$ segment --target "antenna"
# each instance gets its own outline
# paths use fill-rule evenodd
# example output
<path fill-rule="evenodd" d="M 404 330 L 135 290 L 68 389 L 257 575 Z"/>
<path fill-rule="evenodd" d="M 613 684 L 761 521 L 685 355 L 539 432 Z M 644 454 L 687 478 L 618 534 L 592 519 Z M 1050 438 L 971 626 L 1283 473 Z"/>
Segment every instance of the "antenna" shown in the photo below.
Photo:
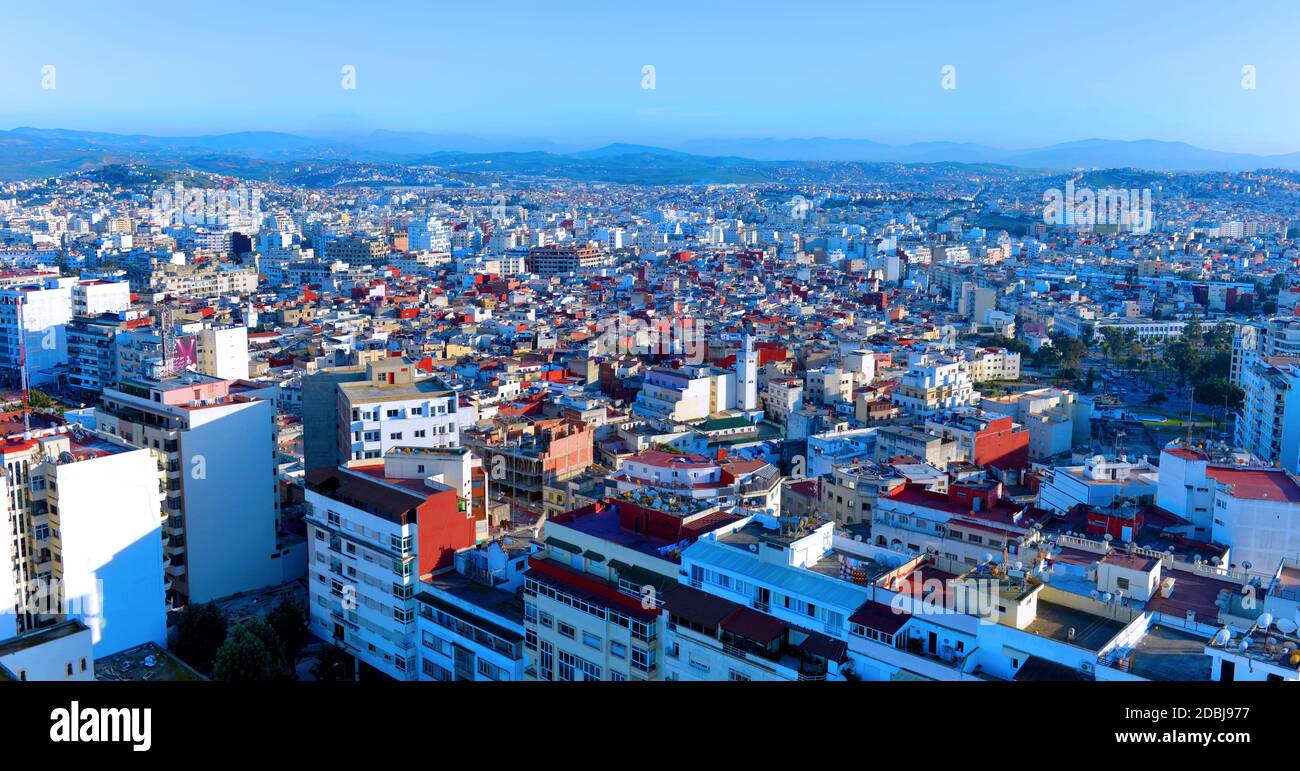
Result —
<path fill-rule="evenodd" d="M 165 305 L 161 308 L 160 317 L 160 334 L 162 349 L 162 363 L 160 375 L 160 379 L 165 379 L 177 375 L 175 366 L 176 362 L 174 333 L 172 325 L 172 314 L 170 306 Z"/>

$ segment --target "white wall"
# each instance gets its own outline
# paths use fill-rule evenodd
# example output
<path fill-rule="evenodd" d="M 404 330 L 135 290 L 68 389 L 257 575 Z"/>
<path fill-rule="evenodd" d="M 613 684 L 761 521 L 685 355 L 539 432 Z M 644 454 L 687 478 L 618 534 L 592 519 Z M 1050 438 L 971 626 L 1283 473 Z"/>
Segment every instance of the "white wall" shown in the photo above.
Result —
<path fill-rule="evenodd" d="M 272 402 L 263 400 L 191 411 L 191 429 L 180 434 L 181 478 L 184 502 L 187 568 L 191 602 L 200 602 L 279 583 L 281 573 L 278 563 L 270 557 L 275 552 L 276 480 L 275 468 L 274 409 Z"/>
<path fill-rule="evenodd" d="M 102 657 L 151 641 L 166 647 L 166 618 L 157 462 L 148 450 L 140 449 L 61 465 L 57 471 L 59 520 L 64 577 L 64 592 L 70 614 L 80 618 L 91 630 L 95 657 Z"/>

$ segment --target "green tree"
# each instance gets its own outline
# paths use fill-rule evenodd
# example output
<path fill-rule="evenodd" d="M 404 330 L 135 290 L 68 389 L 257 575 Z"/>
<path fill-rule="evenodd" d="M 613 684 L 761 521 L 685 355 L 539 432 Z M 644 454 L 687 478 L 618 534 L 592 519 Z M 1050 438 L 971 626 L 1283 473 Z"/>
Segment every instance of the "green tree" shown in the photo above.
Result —
<path fill-rule="evenodd" d="M 1197 402 L 1215 407 L 1224 406 L 1229 410 L 1241 408 L 1244 400 L 1244 393 L 1242 389 L 1232 384 L 1226 378 L 1220 377 L 1213 379 L 1209 379 L 1197 384 L 1194 389 L 1193 396 Z"/>
<path fill-rule="evenodd" d="M 284 596 L 276 607 L 267 614 L 267 623 L 271 626 L 282 642 L 287 663 L 291 665 L 297 661 L 303 647 L 309 639 L 309 632 L 304 610 L 293 594 Z"/>
<path fill-rule="evenodd" d="M 178 620 L 173 652 L 179 657 L 204 674 L 210 674 L 217 652 L 227 638 L 228 620 L 220 608 L 214 603 L 209 602 L 201 605 L 189 604 L 182 612 Z"/>
<path fill-rule="evenodd" d="M 274 629 L 260 617 L 252 617 L 236 626 L 216 654 L 213 670 L 215 680 L 231 682 L 262 682 L 290 679 L 292 675 L 284 655 L 284 646 Z"/>
<path fill-rule="evenodd" d="M 56 402 L 50 395 L 38 389 L 30 389 L 28 396 L 28 403 L 31 409 L 41 411 L 48 411 L 54 409 Z"/>

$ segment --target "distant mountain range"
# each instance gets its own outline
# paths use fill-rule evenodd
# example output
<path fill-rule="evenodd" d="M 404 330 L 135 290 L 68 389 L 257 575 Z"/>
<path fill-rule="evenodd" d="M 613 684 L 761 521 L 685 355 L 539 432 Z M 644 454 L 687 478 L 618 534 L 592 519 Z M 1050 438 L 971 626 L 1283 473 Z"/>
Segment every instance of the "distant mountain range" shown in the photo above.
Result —
<path fill-rule="evenodd" d="M 1149 140 L 1125 141 L 1091 139 L 1032 149 L 1011 150 L 970 143 L 936 142 L 890 145 L 867 140 L 822 138 L 688 141 L 671 148 L 619 143 L 585 150 L 544 140 L 486 138 L 467 134 L 378 131 L 362 135 L 325 138 L 261 131 L 185 137 L 168 137 L 56 129 L 18 128 L 0 132 L 0 181 L 50 176 L 112 163 L 138 162 L 167 167 L 190 167 L 236 174 L 247 166 L 250 176 L 272 176 L 276 165 L 307 161 L 333 161 L 440 166 L 462 172 L 501 172 L 632 183 L 757 182 L 779 178 L 778 170 L 831 162 L 926 164 L 989 164 L 1045 171 L 1078 169 L 1139 168 L 1155 171 L 1240 171 L 1268 168 L 1300 170 L 1300 153 L 1265 156 L 1207 150 L 1184 143 Z"/>

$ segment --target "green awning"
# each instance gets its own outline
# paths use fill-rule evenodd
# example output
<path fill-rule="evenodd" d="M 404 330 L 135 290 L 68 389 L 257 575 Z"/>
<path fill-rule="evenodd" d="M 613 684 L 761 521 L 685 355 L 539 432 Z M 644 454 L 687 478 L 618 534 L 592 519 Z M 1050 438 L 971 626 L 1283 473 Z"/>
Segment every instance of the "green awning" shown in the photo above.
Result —
<path fill-rule="evenodd" d="M 543 542 L 548 546 L 560 549 L 575 554 L 582 554 L 584 550 L 580 547 L 553 537 L 549 537 Z"/>

